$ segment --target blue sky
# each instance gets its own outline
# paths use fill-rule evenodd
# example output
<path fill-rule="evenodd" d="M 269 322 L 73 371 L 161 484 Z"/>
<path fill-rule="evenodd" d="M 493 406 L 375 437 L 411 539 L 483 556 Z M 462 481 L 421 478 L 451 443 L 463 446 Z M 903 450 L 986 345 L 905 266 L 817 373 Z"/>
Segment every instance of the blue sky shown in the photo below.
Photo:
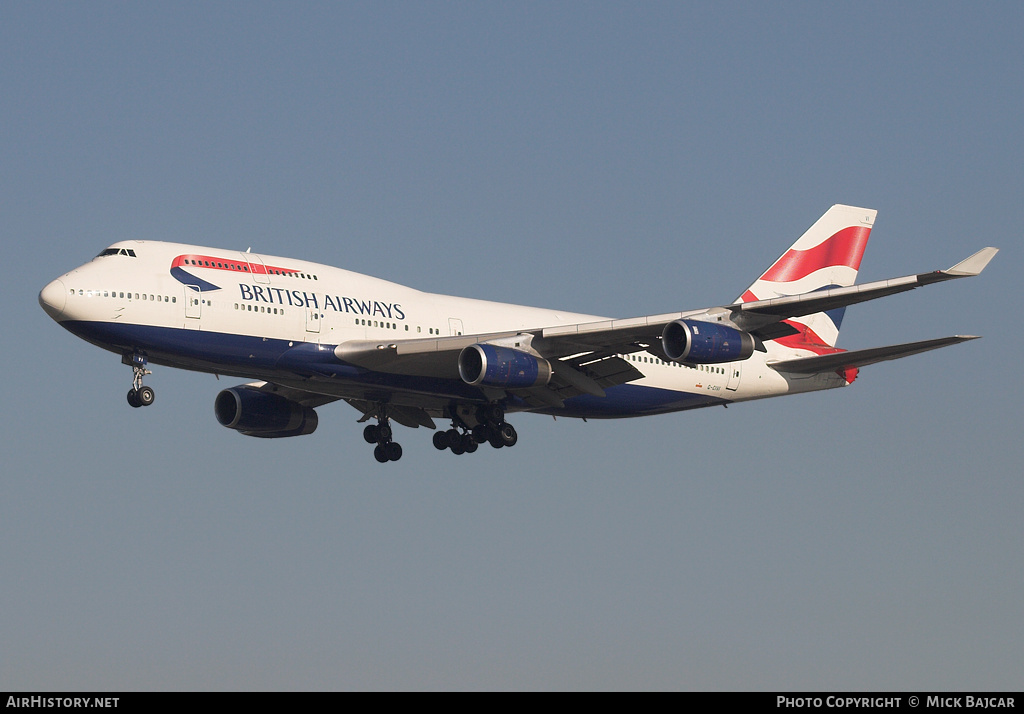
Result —
<path fill-rule="evenodd" d="M 1012 365 L 1024 347 L 1012 312 L 1019 266 L 1024 52 L 1019 4 L 917 3 L 38 3 L 0 5 L 0 235 L 6 260 L 4 462 L 0 508 L 0 687 L 8 689 L 1019 689 L 1024 639 L 1020 376 Z M 124 401 L 131 373 L 113 356 L 76 339 L 45 317 L 35 300 L 42 285 L 116 241 L 132 238 L 192 242 L 316 260 L 433 291 L 623 317 L 705 306 L 733 299 L 833 202 L 879 209 L 861 281 L 948 267 L 986 244 L 1003 249 L 984 275 L 848 309 L 839 346 L 855 348 L 954 334 L 981 334 L 984 340 L 865 369 L 852 389 L 647 419 L 587 423 L 521 415 L 517 448 L 458 457 L 433 450 L 427 432 L 400 429 L 405 458 L 382 469 L 373 461 L 351 407 L 325 406 L 314 436 L 266 442 L 222 429 L 211 414 L 215 393 L 238 380 L 156 368 L 154 408 L 132 411 Z"/>

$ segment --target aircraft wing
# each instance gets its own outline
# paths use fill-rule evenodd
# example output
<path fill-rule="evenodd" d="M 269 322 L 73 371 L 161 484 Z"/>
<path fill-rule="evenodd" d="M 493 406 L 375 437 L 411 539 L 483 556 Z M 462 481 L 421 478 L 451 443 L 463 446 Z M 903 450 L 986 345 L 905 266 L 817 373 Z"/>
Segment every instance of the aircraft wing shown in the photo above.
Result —
<path fill-rule="evenodd" d="M 536 406 L 560 406 L 565 399 L 581 394 L 603 396 L 606 388 L 642 378 L 643 374 L 630 363 L 615 355 L 645 349 L 660 339 L 660 328 L 645 327 L 642 334 L 651 335 L 649 344 L 640 346 L 623 334 L 617 335 L 614 340 L 604 339 L 585 344 L 575 341 L 549 340 L 543 337 L 545 329 L 383 342 L 369 341 L 351 341 L 338 346 L 334 352 L 338 358 L 352 364 L 386 373 L 459 379 L 458 358 L 463 348 L 482 343 L 496 344 L 541 355 L 551 363 L 552 377 L 548 385 L 529 388 L 509 390 Z"/>
<path fill-rule="evenodd" d="M 342 399 L 342 397 L 329 395 L 309 389 L 304 389 L 262 381 L 258 381 L 239 386 L 248 387 L 272 394 L 278 395 L 307 407 L 314 408 Z M 428 413 L 423 409 L 405 406 L 389 405 L 387 409 L 387 417 L 405 426 L 412 428 L 422 426 L 432 429 L 437 428 Z M 346 402 L 364 414 L 358 421 L 363 422 L 371 418 L 380 416 L 379 405 L 373 402 L 351 398 L 345 398 Z"/>
<path fill-rule="evenodd" d="M 948 337 L 894 345 L 778 361 L 768 362 L 768 366 L 778 371 L 802 374 L 811 374 L 829 371 L 838 371 L 850 368 L 856 368 L 884 361 L 896 359 L 979 338 L 975 336 L 957 336 Z"/>
<path fill-rule="evenodd" d="M 500 343 L 509 347 L 532 350 L 550 360 L 585 352 L 606 355 L 642 351 L 659 342 L 664 326 L 682 317 L 722 323 L 750 332 L 766 341 L 794 332 L 788 325 L 780 324 L 783 320 L 863 302 L 943 281 L 978 275 L 999 250 L 988 246 L 946 270 L 918 274 L 847 287 L 682 312 L 495 333 L 389 341 L 352 341 L 339 346 L 336 351 L 338 358 L 369 368 L 416 375 L 458 377 L 457 366 L 450 356 L 473 344 L 488 342 Z"/>

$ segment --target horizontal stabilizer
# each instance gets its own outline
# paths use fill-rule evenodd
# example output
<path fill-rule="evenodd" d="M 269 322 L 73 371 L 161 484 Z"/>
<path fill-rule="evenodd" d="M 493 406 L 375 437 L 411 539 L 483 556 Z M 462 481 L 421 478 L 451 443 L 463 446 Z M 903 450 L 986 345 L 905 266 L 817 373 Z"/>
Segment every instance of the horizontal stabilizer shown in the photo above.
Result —
<path fill-rule="evenodd" d="M 809 374 L 860 367 L 884 361 L 896 359 L 979 338 L 975 336 L 957 336 L 948 337 L 894 345 L 802 358 L 771 362 L 767 365 L 776 371 L 803 374 Z"/>

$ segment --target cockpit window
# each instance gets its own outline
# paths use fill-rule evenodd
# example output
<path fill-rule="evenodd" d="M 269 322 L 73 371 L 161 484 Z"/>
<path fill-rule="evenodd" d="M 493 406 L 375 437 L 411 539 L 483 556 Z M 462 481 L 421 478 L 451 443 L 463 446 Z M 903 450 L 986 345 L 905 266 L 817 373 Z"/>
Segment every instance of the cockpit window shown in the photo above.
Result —
<path fill-rule="evenodd" d="M 135 252 L 133 249 L 117 248 L 108 248 L 100 252 L 97 257 L 103 257 L 113 255 L 121 255 L 131 257 L 137 257 Z"/>

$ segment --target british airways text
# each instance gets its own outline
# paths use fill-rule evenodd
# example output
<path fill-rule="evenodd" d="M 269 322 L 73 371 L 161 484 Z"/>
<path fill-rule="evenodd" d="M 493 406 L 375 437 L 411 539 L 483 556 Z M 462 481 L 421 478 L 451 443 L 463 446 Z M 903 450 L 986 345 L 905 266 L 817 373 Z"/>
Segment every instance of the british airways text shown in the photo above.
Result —
<path fill-rule="evenodd" d="M 378 316 L 390 319 L 403 320 L 407 318 L 399 304 L 365 300 L 342 296 L 320 295 L 304 291 L 256 285 L 239 284 L 241 300 L 299 307 L 305 307 L 371 316 Z"/>

